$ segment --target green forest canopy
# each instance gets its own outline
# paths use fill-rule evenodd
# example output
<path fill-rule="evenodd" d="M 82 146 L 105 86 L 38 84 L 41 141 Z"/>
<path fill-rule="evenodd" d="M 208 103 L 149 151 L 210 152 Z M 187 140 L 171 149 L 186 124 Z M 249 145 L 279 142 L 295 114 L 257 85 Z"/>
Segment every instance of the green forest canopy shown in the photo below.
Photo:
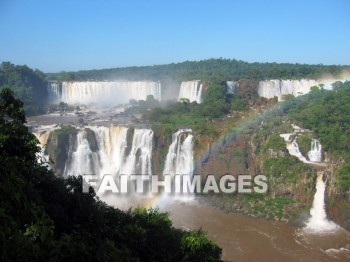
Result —
<path fill-rule="evenodd" d="M 85 70 L 74 72 L 47 73 L 48 79 L 64 81 L 95 80 L 114 80 L 118 79 L 133 80 L 164 80 L 171 79 L 179 81 L 199 79 L 205 80 L 213 76 L 217 76 L 224 80 L 255 79 L 253 80 L 276 79 L 294 79 L 307 78 L 316 79 L 321 77 L 326 74 L 335 76 L 341 74 L 343 70 L 349 70 L 350 66 L 324 65 L 293 64 L 287 63 L 250 63 L 233 59 L 226 59 L 221 58 L 217 59 L 210 59 L 198 61 L 187 61 L 179 63 L 174 63 L 162 65 L 116 68 L 95 70 Z"/>

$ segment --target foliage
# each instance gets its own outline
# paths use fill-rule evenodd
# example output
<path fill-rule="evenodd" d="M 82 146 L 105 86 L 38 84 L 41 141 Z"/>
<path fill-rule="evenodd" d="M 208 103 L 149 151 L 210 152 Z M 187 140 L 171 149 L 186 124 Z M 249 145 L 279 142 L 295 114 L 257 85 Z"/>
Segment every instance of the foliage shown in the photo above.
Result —
<path fill-rule="evenodd" d="M 285 111 L 302 126 L 315 132 L 325 150 L 341 152 L 350 152 L 350 82 L 346 82 L 334 90 L 315 90 L 299 99 L 294 99 L 285 105 Z"/>
<path fill-rule="evenodd" d="M 346 160 L 346 164 L 342 166 L 338 173 L 339 183 L 342 189 L 349 191 L 350 187 L 350 160 L 348 156 L 350 149 L 350 82 L 344 82 L 346 83 L 336 82 L 334 85 L 334 90 L 325 90 L 321 88 L 313 88 L 310 93 L 297 99 L 293 99 L 287 102 L 284 106 L 284 112 L 289 114 L 289 116 L 302 126 L 315 132 L 322 145 L 324 150 L 328 152 L 332 152 L 342 156 Z"/>
<path fill-rule="evenodd" d="M 346 191 L 350 191 L 350 155 L 349 153 L 346 157 L 346 163 L 343 165 L 342 165 L 337 174 L 337 182 L 340 187 Z"/>
<path fill-rule="evenodd" d="M 285 148 L 285 143 L 284 139 L 277 134 L 272 134 L 267 141 L 266 146 L 267 149 L 272 149 L 276 151 L 283 151 Z"/>
<path fill-rule="evenodd" d="M 12 64 L 8 62 L 3 62 L 0 66 L 0 90 L 8 87 L 15 91 L 16 96 L 23 101 L 25 110 L 28 114 L 33 115 L 31 114 L 45 113 L 43 104 L 46 102 L 47 94 L 47 82 L 44 73 L 38 70 L 33 70 L 26 66 L 17 66 Z"/>
<path fill-rule="evenodd" d="M 231 106 L 232 96 L 227 96 L 226 91 L 226 82 L 220 81 L 216 79 L 207 79 L 205 84 L 208 90 L 203 103 L 199 104 L 196 102 L 189 103 L 184 100 L 176 103 L 172 102 L 168 102 L 164 107 L 157 107 L 150 111 L 144 113 L 143 118 L 153 123 L 158 123 L 158 124 L 176 127 L 190 127 L 199 134 L 213 135 L 217 134 L 215 125 L 211 123 L 211 119 L 218 118 L 225 116 L 229 111 Z"/>
<path fill-rule="evenodd" d="M 124 212 L 107 205 L 99 200 L 91 187 L 88 193 L 82 193 L 82 177 L 71 177 L 66 180 L 57 177 L 43 165 L 38 163 L 36 155 L 40 150 L 37 139 L 30 133 L 25 125 L 26 121 L 22 103 L 13 97 L 13 92 L 9 89 L 3 89 L 0 94 L 0 226 L 0 261 L 42 261 L 46 260 L 61 261 L 163 261 L 185 261 L 192 258 L 196 258 L 203 261 L 220 261 L 221 249 L 214 243 L 195 231 L 186 232 L 172 227 L 168 215 L 155 210 L 137 209 L 133 211 Z M 68 133 L 64 128 L 59 133 Z"/>
<path fill-rule="evenodd" d="M 278 158 L 273 157 L 267 158 L 264 163 L 264 167 L 266 175 L 269 177 L 276 178 L 280 178 L 284 180 L 286 182 L 290 182 L 294 183 L 298 178 L 299 174 L 303 172 L 303 171 L 307 171 L 307 167 L 302 163 L 295 157 L 291 156 L 287 157 L 276 157 Z"/>
<path fill-rule="evenodd" d="M 183 81 L 185 80 L 202 79 L 202 80 L 219 75 L 222 80 L 228 80 L 251 79 L 257 80 L 270 79 L 294 79 L 309 78 L 316 79 L 325 74 L 338 75 L 343 70 L 347 68 L 346 66 L 335 66 L 298 64 L 276 63 L 250 63 L 233 59 L 228 59 L 220 58 L 218 59 L 210 59 L 198 61 L 188 61 L 163 65 L 117 68 L 97 70 L 89 70 L 74 72 L 64 72 L 53 74 L 47 74 L 50 79 L 63 81 L 86 80 L 92 79 L 99 80 L 113 80 L 117 79 L 138 80 L 161 80 L 165 81 L 171 79 Z"/>
<path fill-rule="evenodd" d="M 304 156 L 307 156 L 308 153 L 311 149 L 311 138 L 306 135 L 298 135 L 297 138 L 297 142 L 299 146 L 299 149 Z"/>

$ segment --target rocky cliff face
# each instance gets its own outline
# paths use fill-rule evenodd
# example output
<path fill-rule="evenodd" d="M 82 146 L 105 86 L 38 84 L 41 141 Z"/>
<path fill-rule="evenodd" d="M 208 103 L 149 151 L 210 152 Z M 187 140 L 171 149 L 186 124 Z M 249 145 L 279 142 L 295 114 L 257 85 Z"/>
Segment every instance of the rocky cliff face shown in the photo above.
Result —
<path fill-rule="evenodd" d="M 330 164 L 325 171 L 325 173 L 327 180 L 327 185 L 325 198 L 326 204 L 326 210 L 329 217 L 332 220 L 346 229 L 350 231 L 350 194 L 340 190 L 337 184 L 337 177 L 336 175 L 337 171 L 344 161 L 342 159 L 338 159 L 335 161 L 330 160 Z"/>
<path fill-rule="evenodd" d="M 259 148 L 264 147 L 267 139 L 258 135 L 256 131 L 250 130 L 245 133 L 234 135 L 229 139 L 224 139 L 218 143 L 208 140 L 207 136 L 198 138 L 200 144 L 206 145 L 207 149 L 200 151 L 196 151 L 197 160 L 196 165 L 196 173 L 202 175 L 213 174 L 219 177 L 225 174 L 230 174 L 236 176 L 243 174 L 248 174 L 254 176 L 260 174 L 268 176 L 268 192 L 265 194 L 234 194 L 210 195 L 209 198 L 213 204 L 232 212 L 238 212 L 253 216 L 264 217 L 271 219 L 300 223 L 308 218 L 308 211 L 312 204 L 313 196 L 315 189 L 315 181 L 317 171 L 303 165 L 297 166 L 292 158 L 285 151 L 275 152 L 267 150 L 267 152 Z M 288 172 L 288 166 L 284 169 L 280 165 L 295 165 L 295 171 Z M 277 176 L 271 173 L 270 169 L 276 169 L 281 168 L 281 174 Z M 264 164 L 266 162 L 271 163 L 268 167 Z M 295 179 L 291 178 L 296 175 L 299 176 Z M 282 162 L 278 161 L 282 158 Z"/>
<path fill-rule="evenodd" d="M 53 160 L 52 166 L 54 171 L 57 176 L 63 176 L 64 174 L 65 166 L 69 156 L 69 151 L 70 147 L 76 147 L 76 138 L 77 130 L 71 126 L 67 126 L 60 129 L 58 129 L 50 133 L 45 151 L 45 152 L 49 157 L 52 162 Z"/>

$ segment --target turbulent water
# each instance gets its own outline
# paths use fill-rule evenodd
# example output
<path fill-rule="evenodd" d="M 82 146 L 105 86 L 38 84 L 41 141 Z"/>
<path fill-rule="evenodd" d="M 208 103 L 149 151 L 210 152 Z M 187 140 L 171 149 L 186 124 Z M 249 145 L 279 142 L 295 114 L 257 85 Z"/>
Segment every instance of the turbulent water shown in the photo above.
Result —
<path fill-rule="evenodd" d="M 170 146 L 166 157 L 163 174 L 166 175 L 171 175 L 173 176 L 177 174 L 180 175 L 185 175 L 192 176 L 193 172 L 193 139 L 192 130 L 188 129 L 181 129 L 172 135 L 172 143 Z"/>
<path fill-rule="evenodd" d="M 309 150 L 308 155 L 309 160 L 303 155 L 302 154 L 299 148 L 299 146 L 297 142 L 297 138 L 296 138 L 292 141 L 290 140 L 293 133 L 288 133 L 284 134 L 280 134 L 280 136 L 284 139 L 286 143 L 286 147 L 290 155 L 297 157 L 299 160 L 307 164 L 313 164 L 321 166 L 324 166 L 324 164 L 319 162 L 322 162 L 322 147 L 319 141 L 315 139 L 312 139 L 310 152 Z"/>
<path fill-rule="evenodd" d="M 310 211 L 311 217 L 308 222 L 306 228 L 306 229 L 315 232 L 335 231 L 338 227 L 336 224 L 328 220 L 325 208 L 324 196 L 325 194 L 326 184 L 323 180 L 323 174 L 321 171 L 320 174 L 318 174 L 316 186 L 316 192 L 314 196 L 314 199 L 312 208 Z"/>
<path fill-rule="evenodd" d="M 203 87 L 201 83 L 201 81 L 197 80 L 195 81 L 186 81 L 181 83 L 180 90 L 178 98 L 180 100 L 181 98 L 185 98 L 189 99 L 190 103 L 191 102 L 197 101 L 195 102 L 200 103 L 202 102 L 202 95 Z"/>
<path fill-rule="evenodd" d="M 305 230 L 309 232 L 319 233 L 326 231 L 334 231 L 339 227 L 334 223 L 327 220 L 327 216 L 325 208 L 324 193 L 325 195 L 326 184 L 323 180 L 323 173 L 321 170 L 318 174 L 316 185 L 316 192 L 314 196 L 313 204 L 312 208 L 310 212 L 311 217 L 308 222 Z M 309 160 L 306 159 L 299 150 L 299 146 L 295 138 L 290 144 L 290 136 L 293 134 L 281 134 L 280 136 L 284 138 L 287 144 L 287 148 L 290 154 L 297 157 L 301 161 L 307 164 L 316 164 L 320 165 L 322 161 L 322 147 L 319 141 L 315 139 L 312 139 L 310 152 L 309 150 L 308 154 Z"/>
<path fill-rule="evenodd" d="M 60 84 L 56 82 L 51 82 L 48 87 L 48 94 L 51 103 L 56 103 L 62 101 L 71 104 L 86 104 L 95 103 L 101 105 L 114 105 L 124 103 L 128 103 L 130 99 L 141 100 L 146 100 L 148 95 L 153 95 L 154 99 L 161 100 L 161 85 L 159 82 L 145 81 L 86 81 L 84 82 L 63 82 Z"/>
<path fill-rule="evenodd" d="M 127 141 L 127 136 L 128 128 L 121 126 L 112 126 L 110 127 L 92 127 L 88 128 L 93 132 L 93 140 L 96 140 L 97 148 L 94 148 L 92 141 L 88 139 L 88 133 L 86 129 L 80 130 L 77 135 L 75 142 L 70 145 L 65 171 L 65 176 L 85 174 L 97 174 L 101 176 L 108 174 L 116 175 L 119 174 L 152 174 L 152 159 L 153 131 L 150 129 L 135 129 L 129 154 L 125 153 L 128 146 Z"/>
<path fill-rule="evenodd" d="M 46 147 L 48 140 L 49 137 L 52 131 L 56 129 L 56 127 L 51 125 L 52 126 L 43 126 L 39 129 L 32 133 L 35 135 L 39 142 L 39 144 L 41 148 L 40 152 L 37 155 L 39 164 L 40 163 L 45 163 L 45 165 L 49 168 L 50 168 L 49 161 L 49 157 L 46 153 Z"/>
<path fill-rule="evenodd" d="M 297 96 L 301 95 L 306 94 L 310 91 L 312 86 L 318 86 L 322 85 L 323 89 L 332 89 L 332 84 L 337 81 L 343 82 L 349 79 L 349 77 L 338 79 L 330 79 L 314 80 L 310 79 L 290 80 L 277 80 L 279 79 L 260 81 L 258 87 L 258 92 L 259 96 L 267 98 L 272 98 L 276 96 L 278 100 L 282 100 L 284 95 L 292 95 Z"/>
<path fill-rule="evenodd" d="M 228 81 L 226 82 L 227 84 L 227 94 L 232 94 L 236 93 L 236 82 L 234 81 Z"/>
<path fill-rule="evenodd" d="M 135 129 L 132 144 L 131 150 L 129 155 L 126 159 L 124 167 L 122 170 L 122 174 L 133 174 L 152 175 L 152 169 L 151 165 L 152 159 L 153 135 L 154 135 L 153 131 L 149 129 Z"/>
<path fill-rule="evenodd" d="M 321 162 L 322 160 L 322 146 L 318 140 L 314 139 L 312 139 L 311 145 L 311 149 L 308 153 L 309 160 L 313 162 Z"/>
<path fill-rule="evenodd" d="M 259 96 L 267 98 L 272 98 L 276 96 L 280 101 L 284 95 L 292 94 L 292 95 L 296 96 L 308 93 L 311 87 L 320 84 L 316 80 L 303 79 L 299 80 L 268 80 L 259 82 L 258 91 Z"/>
<path fill-rule="evenodd" d="M 295 139 L 292 141 L 290 141 L 291 135 L 293 134 L 289 133 L 286 133 L 288 134 L 280 134 L 281 137 L 284 138 L 284 139 L 286 143 L 286 147 L 290 155 L 297 157 L 299 160 L 305 163 L 309 163 L 311 162 L 307 160 L 306 157 L 304 157 L 300 151 L 299 146 L 296 139 Z"/>
<path fill-rule="evenodd" d="M 99 150 L 98 152 L 100 156 L 101 167 L 100 174 L 119 174 L 125 162 L 125 151 L 127 147 L 127 136 L 128 128 L 121 126 L 112 126 L 108 127 L 102 126 L 97 127 L 90 127 L 94 132 L 97 142 Z"/>
<path fill-rule="evenodd" d="M 82 130 L 78 132 L 76 140 L 76 144 L 70 144 L 69 154 L 70 158 L 69 158 L 64 171 L 65 176 L 71 176 L 87 174 L 99 174 L 101 168 L 101 164 L 100 157 L 98 152 L 93 151 L 90 144 L 88 139 L 86 130 Z"/>

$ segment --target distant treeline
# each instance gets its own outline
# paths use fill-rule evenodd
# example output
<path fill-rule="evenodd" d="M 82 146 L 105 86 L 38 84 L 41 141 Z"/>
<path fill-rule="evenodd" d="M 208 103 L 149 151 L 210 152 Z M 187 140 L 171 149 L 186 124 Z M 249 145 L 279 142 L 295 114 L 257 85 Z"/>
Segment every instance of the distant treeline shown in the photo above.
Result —
<path fill-rule="evenodd" d="M 49 80 L 69 81 L 90 80 L 114 80 L 118 79 L 131 80 L 159 80 L 170 79 L 183 81 L 184 80 L 190 80 L 199 79 L 204 80 L 209 79 L 214 76 L 223 80 L 228 80 L 251 79 L 255 80 L 274 79 L 296 79 L 307 78 L 316 79 L 329 74 L 336 76 L 341 74 L 344 69 L 350 70 L 350 66 L 324 65 L 293 64 L 285 63 L 250 63 L 233 59 L 211 59 L 199 61 L 188 61 L 163 65 L 116 68 L 96 70 L 85 70 L 74 72 L 47 73 Z"/>

